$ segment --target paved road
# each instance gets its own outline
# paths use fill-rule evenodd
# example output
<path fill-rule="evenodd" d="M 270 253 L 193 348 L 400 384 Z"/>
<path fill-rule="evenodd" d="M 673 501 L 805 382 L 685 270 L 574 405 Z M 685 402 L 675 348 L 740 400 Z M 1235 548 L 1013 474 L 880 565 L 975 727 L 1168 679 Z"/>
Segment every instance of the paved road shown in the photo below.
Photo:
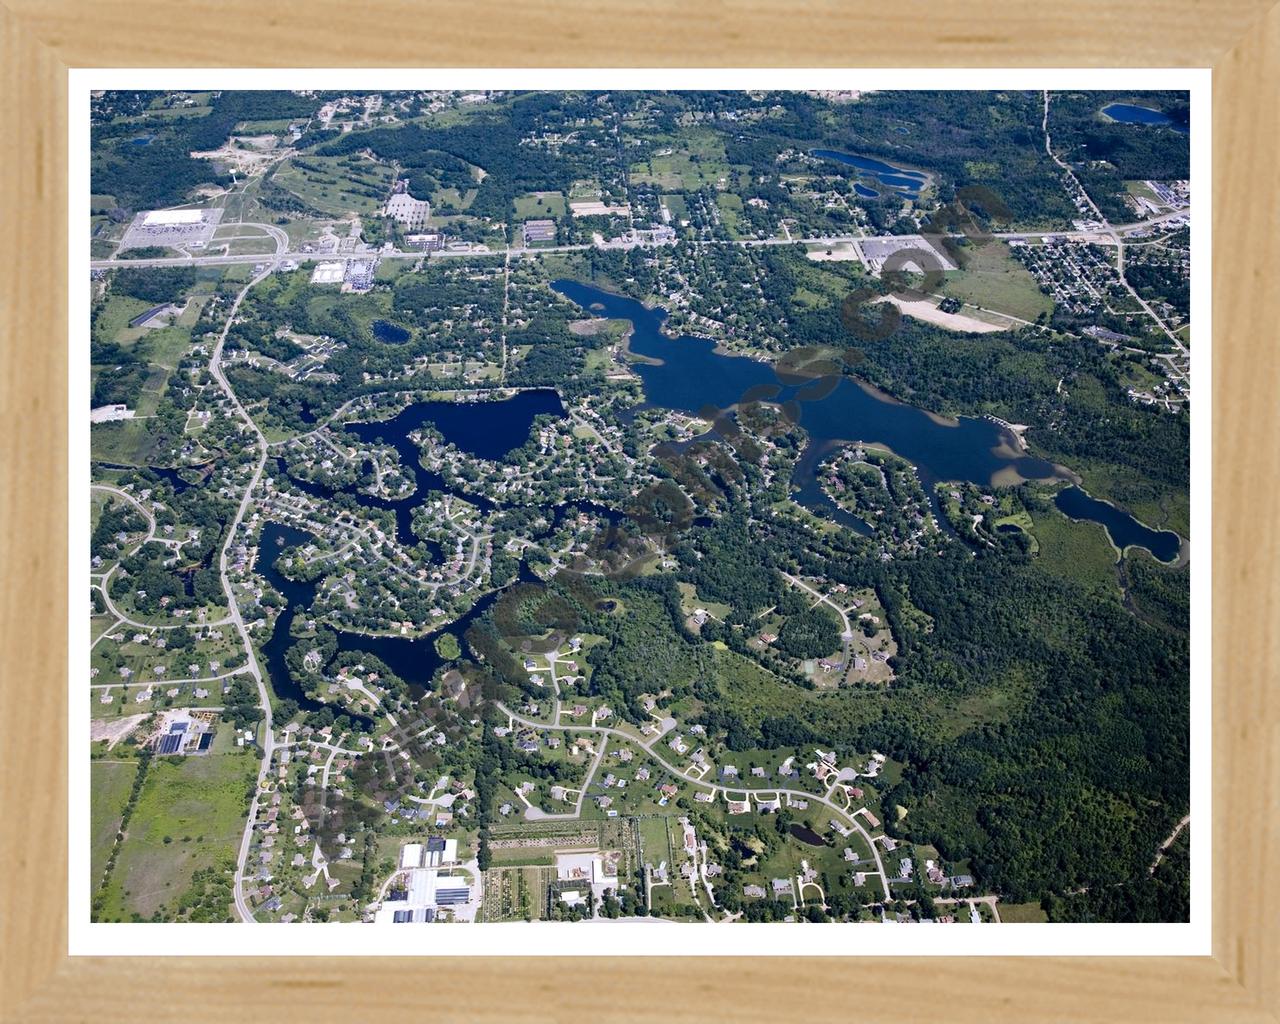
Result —
<path fill-rule="evenodd" d="M 251 802 L 239 851 L 235 876 L 234 897 L 237 911 L 243 921 L 253 922 L 254 918 L 244 894 L 244 878 L 254 822 L 257 812 L 260 792 L 270 768 L 275 746 L 270 698 L 253 646 L 242 617 L 228 571 L 229 554 L 263 472 L 267 458 L 267 442 L 260 429 L 244 409 L 225 377 L 220 364 L 223 347 L 238 308 L 249 291 L 275 269 L 278 255 L 262 272 L 249 281 L 237 295 L 228 313 L 226 322 L 211 355 L 210 372 L 241 417 L 256 435 L 257 461 L 234 518 L 230 524 L 219 558 L 220 578 L 227 598 L 232 620 L 241 636 L 247 656 L 247 670 L 253 677 L 258 688 L 260 705 L 264 717 L 260 724 L 263 754 L 254 796 Z"/>
<path fill-rule="evenodd" d="M 115 629 L 117 625 L 125 624 L 139 629 L 154 630 L 170 630 L 186 624 L 161 624 L 142 622 L 130 618 L 115 605 L 110 594 L 111 577 L 119 567 L 119 561 L 135 553 L 148 543 L 154 541 L 172 546 L 172 542 L 156 537 L 156 521 L 152 513 L 132 494 L 110 485 L 96 483 L 91 485 L 91 491 L 107 492 L 124 499 L 131 503 L 145 518 L 148 524 L 148 532 L 133 548 L 104 573 L 91 575 L 100 575 L 101 579 L 91 584 L 91 589 L 97 588 L 102 594 L 106 609 L 119 620 L 104 632 L 98 639 Z M 193 625 L 208 626 L 228 624 L 232 619 L 225 618 L 200 622 Z"/>
<path fill-rule="evenodd" d="M 419 260 L 428 254 L 421 251 L 368 252 L 336 254 L 293 251 L 279 248 L 274 258 L 268 255 L 189 256 L 137 259 L 110 258 L 90 261 L 91 269 L 108 269 L 120 267 L 161 267 L 165 266 L 254 264 L 289 259 L 299 263 L 361 260 L 370 258 Z M 1165 223 L 1186 216 L 1185 211 L 1161 215 L 1125 225 L 1108 225 L 1107 229 L 1054 231 L 1048 230 L 1030 230 L 993 233 L 992 237 L 1009 240 L 1051 238 L 1101 241 L 1107 244 L 1117 244 L 1119 235 Z M 900 239 L 899 235 L 864 236 L 860 234 L 826 236 L 730 240 L 716 239 L 681 243 L 703 246 L 732 245 L 748 247 L 888 241 Z M 430 254 L 432 258 L 505 257 L 590 250 L 597 247 L 590 243 L 532 248 L 514 246 L 485 252 L 438 250 Z M 642 245 L 638 248 L 657 248 L 661 246 Z"/>
<path fill-rule="evenodd" d="M 640 746 L 655 760 L 675 777 L 693 786 L 709 791 L 713 794 L 735 792 L 756 792 L 745 788 L 732 789 L 690 778 L 674 765 L 665 760 L 661 753 L 653 749 L 653 744 L 661 737 L 655 737 L 647 743 L 619 729 L 598 725 L 555 725 L 521 716 L 498 701 L 496 707 L 513 720 L 533 729 L 554 729 L 562 731 L 601 732 Z M 804 791 L 771 788 L 760 792 L 774 793 L 822 803 L 840 818 L 846 820 L 863 837 L 872 853 L 882 885 L 886 901 L 892 898 L 883 864 L 877 847 L 872 838 L 856 817 L 824 796 Z"/>
<path fill-rule="evenodd" d="M 835 611 L 842 623 L 844 628 L 841 639 L 843 644 L 843 658 L 847 669 L 850 662 L 851 650 L 851 645 L 854 639 L 854 632 L 847 614 L 844 609 L 839 606 L 828 597 L 809 585 L 799 578 L 782 571 L 783 576 L 794 585 L 798 587 L 817 599 L 817 603 L 825 604 Z"/>
<path fill-rule="evenodd" d="M 1064 172 L 1073 182 L 1099 222 L 1105 229 L 1097 233 L 1104 236 L 1108 244 L 1114 244 L 1117 249 L 1116 267 L 1119 279 L 1130 295 L 1168 338 L 1183 357 L 1188 354 L 1183 342 L 1174 334 L 1127 280 L 1124 271 L 1124 255 L 1125 245 L 1121 236 L 1124 232 L 1134 229 L 1135 225 L 1114 226 L 1110 224 L 1079 181 L 1071 167 L 1057 156 L 1052 150 L 1048 124 L 1050 101 L 1050 92 L 1046 89 L 1043 94 L 1043 129 L 1046 153 Z M 1163 215 L 1140 223 L 1144 226 L 1152 226 L 1180 217 L 1183 213 Z"/>

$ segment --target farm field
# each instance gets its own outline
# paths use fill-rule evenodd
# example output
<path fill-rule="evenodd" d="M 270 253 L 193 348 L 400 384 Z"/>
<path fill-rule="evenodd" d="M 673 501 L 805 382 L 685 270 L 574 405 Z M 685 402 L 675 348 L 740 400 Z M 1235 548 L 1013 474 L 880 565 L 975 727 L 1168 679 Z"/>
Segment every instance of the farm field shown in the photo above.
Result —
<path fill-rule="evenodd" d="M 250 750 L 227 748 L 221 735 L 209 755 L 153 759 L 111 877 L 102 894 L 102 920 L 148 919 L 166 907 L 171 913 L 196 870 L 236 854 L 257 762 Z"/>

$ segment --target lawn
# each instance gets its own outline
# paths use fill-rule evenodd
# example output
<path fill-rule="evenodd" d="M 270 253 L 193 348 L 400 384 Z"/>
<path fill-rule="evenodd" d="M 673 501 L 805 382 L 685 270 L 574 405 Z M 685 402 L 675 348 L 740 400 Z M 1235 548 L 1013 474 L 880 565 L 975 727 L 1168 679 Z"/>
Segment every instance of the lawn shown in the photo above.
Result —
<path fill-rule="evenodd" d="M 238 751 L 182 758 L 156 758 L 153 762 L 133 814 L 112 875 L 103 895 L 102 919 L 129 920 L 135 913 L 145 919 L 157 914 L 167 919 L 198 869 L 236 855 L 248 804 L 248 794 L 256 774 L 257 762 L 252 752 Z"/>
<path fill-rule="evenodd" d="M 1011 904 L 1000 902 L 998 908 L 1000 918 L 1003 923 L 1042 923 L 1048 920 L 1047 915 L 1038 903 L 1031 903 Z"/>
<path fill-rule="evenodd" d="M 1013 257 L 1007 245 L 1003 241 L 991 240 L 984 245 L 968 245 L 963 250 L 968 259 L 963 270 L 946 272 L 941 294 L 984 308 L 1032 321 L 1042 312 L 1048 315 L 1053 309 L 1052 299 L 1043 293 L 1032 274 Z"/>
<path fill-rule="evenodd" d="M 517 197 L 514 202 L 515 210 L 515 220 L 520 221 L 532 219 L 558 218 L 567 214 L 567 206 L 564 196 L 558 192 L 539 192 Z"/>
<path fill-rule="evenodd" d="M 734 194 L 725 192 L 717 195 L 717 203 L 725 229 L 731 238 L 736 239 L 743 238 L 740 225 L 743 207 L 742 199 Z"/>
<path fill-rule="evenodd" d="M 90 848 L 91 856 L 91 886 L 96 886 L 100 880 L 121 822 L 123 813 L 137 770 L 137 763 L 128 761 L 92 761 L 91 766 Z"/>

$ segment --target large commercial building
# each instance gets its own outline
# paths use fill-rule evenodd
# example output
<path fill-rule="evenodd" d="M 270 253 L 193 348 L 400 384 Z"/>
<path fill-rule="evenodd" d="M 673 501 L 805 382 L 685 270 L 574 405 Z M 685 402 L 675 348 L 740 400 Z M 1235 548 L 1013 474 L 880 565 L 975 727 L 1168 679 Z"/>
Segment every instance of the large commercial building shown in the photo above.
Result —
<path fill-rule="evenodd" d="M 538 242 L 554 242 L 556 238 L 556 225 L 554 220 L 546 219 L 526 221 L 523 226 L 524 243 L 528 245 Z"/>
<path fill-rule="evenodd" d="M 224 211 L 220 207 L 144 211 L 137 214 L 123 237 L 120 247 L 121 251 L 135 248 L 179 246 L 187 250 L 205 248 L 211 240 Z"/>

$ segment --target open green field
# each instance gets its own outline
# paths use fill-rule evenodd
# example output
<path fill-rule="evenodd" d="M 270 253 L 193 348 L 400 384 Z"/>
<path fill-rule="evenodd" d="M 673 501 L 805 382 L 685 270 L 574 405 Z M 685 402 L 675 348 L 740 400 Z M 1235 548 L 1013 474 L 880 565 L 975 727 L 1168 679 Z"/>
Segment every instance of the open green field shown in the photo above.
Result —
<path fill-rule="evenodd" d="M 290 191 L 310 207 L 327 214 L 338 216 L 350 213 L 370 215 L 380 208 L 391 188 L 391 169 L 368 161 L 353 161 L 348 157 L 327 157 L 308 155 L 304 158 L 296 157 L 279 168 L 272 179 L 273 183 Z"/>
<path fill-rule="evenodd" d="M 90 821 L 91 887 L 97 885 L 100 880 L 121 823 L 123 813 L 138 767 L 134 761 L 91 761 L 90 798 Z"/>
<path fill-rule="evenodd" d="M 1053 307 L 1052 299 L 1043 293 L 1032 274 L 1016 260 L 1005 243 L 998 240 L 990 240 L 984 245 L 968 245 L 964 250 L 968 261 L 963 270 L 946 272 L 941 294 L 985 308 L 1033 322 L 1040 313 L 1051 314 Z"/>
<path fill-rule="evenodd" d="M 643 816 L 638 820 L 641 842 L 641 854 L 644 862 L 656 865 L 665 860 L 668 864 L 672 863 L 674 855 L 669 833 L 669 819 L 662 815 Z"/>
<path fill-rule="evenodd" d="M 465 211 L 475 199 L 479 189 L 467 189 L 464 193 L 455 188 L 441 188 L 431 194 L 430 199 L 433 211 L 446 205 L 452 207 L 454 211 Z"/>
<path fill-rule="evenodd" d="M 128 320 L 148 308 L 148 304 L 126 296 L 111 296 L 99 325 L 101 335 L 126 347 L 144 345 L 148 362 L 147 371 L 136 391 L 122 397 L 137 415 L 134 419 L 93 425 L 91 436 L 92 455 L 95 459 L 137 465 L 144 464 L 153 452 L 156 442 L 147 428 L 147 418 L 155 414 L 166 389 L 170 376 L 190 348 L 191 328 L 185 324 L 161 328 L 128 328 Z M 180 320 L 180 324 L 195 317 L 198 310 L 192 305 Z M 91 367 L 91 382 L 96 382 L 101 365 Z"/>
<path fill-rule="evenodd" d="M 203 756 L 154 759 L 134 811 L 111 878 L 104 891 L 101 917 L 105 920 L 130 920 L 135 914 L 145 919 L 157 914 L 163 918 L 172 912 L 196 870 L 236 855 L 258 762 L 250 751 L 220 751 Z"/>
<path fill-rule="evenodd" d="M 1047 922 L 1048 916 L 1038 903 L 1011 904 L 1000 902 L 998 908 L 1000 918 L 1003 923 L 1042 923 Z"/>
<path fill-rule="evenodd" d="M 515 219 L 519 221 L 530 219 L 557 218 L 567 215 L 567 204 L 563 194 L 556 192 L 540 192 L 517 197 L 514 202 Z"/>
<path fill-rule="evenodd" d="M 732 193 L 725 192 L 717 195 L 717 202 L 724 227 L 731 238 L 736 239 L 743 237 L 741 229 L 741 223 L 743 204 L 741 197 Z"/>
<path fill-rule="evenodd" d="M 149 309 L 152 304 L 132 296 L 114 293 L 108 296 L 102 312 L 98 317 L 96 329 L 100 337 L 114 341 L 123 341 L 125 333 L 129 331 L 130 321 Z"/>
<path fill-rule="evenodd" d="M 91 455 L 94 460 L 141 466 L 151 461 L 156 450 L 157 440 L 146 428 L 146 421 L 134 419 L 93 425 L 91 435 Z"/>
<path fill-rule="evenodd" d="M 688 130 L 675 137 L 655 140 L 655 152 L 648 159 L 632 164 L 630 169 L 632 180 L 641 183 L 651 184 L 661 189 L 675 191 L 693 191 L 729 175 L 731 169 L 725 158 L 723 142 L 715 132 Z"/>
<path fill-rule="evenodd" d="M 687 204 L 684 195 L 677 194 L 664 194 L 660 197 L 662 203 L 670 212 L 672 219 L 673 225 L 678 225 L 680 220 L 688 218 Z"/>

